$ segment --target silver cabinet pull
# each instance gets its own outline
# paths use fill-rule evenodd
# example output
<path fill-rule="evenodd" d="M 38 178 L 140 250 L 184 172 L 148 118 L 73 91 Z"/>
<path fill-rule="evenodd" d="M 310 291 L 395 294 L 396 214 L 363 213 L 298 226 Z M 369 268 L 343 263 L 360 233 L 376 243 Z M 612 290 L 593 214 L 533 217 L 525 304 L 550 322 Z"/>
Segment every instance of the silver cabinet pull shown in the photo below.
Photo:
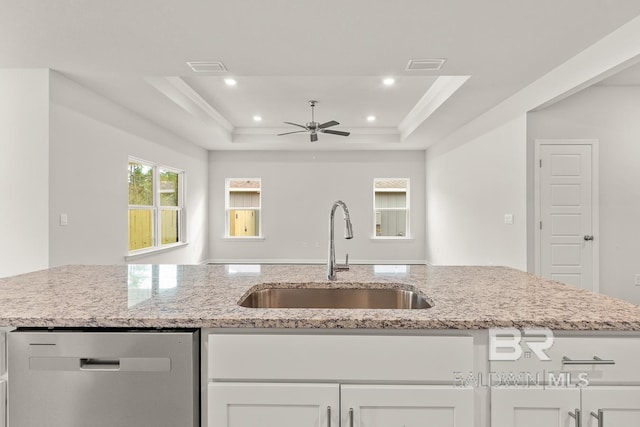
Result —
<path fill-rule="evenodd" d="M 328 406 L 327 409 L 327 426 L 330 427 L 331 427 L 331 406 Z"/>
<path fill-rule="evenodd" d="M 581 360 L 574 360 L 564 355 L 562 359 L 562 364 L 567 365 L 583 365 L 587 364 L 592 365 L 615 365 L 615 360 L 605 360 L 597 356 L 594 356 L 593 359 Z"/>
<path fill-rule="evenodd" d="M 585 235 L 584 238 L 585 241 L 592 241 L 594 240 L 594 236 L 592 235 Z"/>
<path fill-rule="evenodd" d="M 349 411 L 349 427 L 353 427 L 354 425 L 354 419 L 353 408 L 350 408 Z"/>
<path fill-rule="evenodd" d="M 575 427 L 581 427 L 581 413 L 580 409 L 576 408 L 575 411 L 576 412 L 569 412 L 568 415 L 575 419 Z"/>
<path fill-rule="evenodd" d="M 590 415 L 597 419 L 598 425 L 597 423 L 597 427 L 604 427 L 604 414 L 602 409 L 598 409 L 598 411 L 597 413 L 593 412 L 589 413 L 592 414 Z"/>

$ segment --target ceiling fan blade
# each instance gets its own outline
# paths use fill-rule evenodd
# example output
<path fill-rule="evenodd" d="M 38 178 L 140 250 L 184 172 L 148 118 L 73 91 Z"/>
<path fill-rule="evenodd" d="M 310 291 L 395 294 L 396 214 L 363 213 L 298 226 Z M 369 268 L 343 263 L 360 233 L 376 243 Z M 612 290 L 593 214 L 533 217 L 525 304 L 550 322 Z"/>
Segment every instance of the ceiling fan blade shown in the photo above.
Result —
<path fill-rule="evenodd" d="M 318 125 L 317 129 L 323 129 L 334 126 L 339 125 L 340 123 L 334 120 Z"/>
<path fill-rule="evenodd" d="M 311 133 L 310 136 L 310 140 L 311 142 L 315 142 L 319 140 L 318 139 L 317 133 Z"/>
<path fill-rule="evenodd" d="M 351 134 L 348 132 L 334 130 L 322 129 L 324 130 L 320 130 L 320 132 L 324 133 L 337 135 L 344 136 L 348 136 Z"/>
<path fill-rule="evenodd" d="M 277 134 L 277 136 L 287 135 L 290 134 L 299 133 L 308 132 L 305 130 L 301 130 L 299 131 L 295 131 L 283 133 Z"/>
<path fill-rule="evenodd" d="M 305 126 L 291 122 L 285 122 L 283 123 L 287 124 L 303 128 L 303 129 L 307 130 L 309 129 Z"/>

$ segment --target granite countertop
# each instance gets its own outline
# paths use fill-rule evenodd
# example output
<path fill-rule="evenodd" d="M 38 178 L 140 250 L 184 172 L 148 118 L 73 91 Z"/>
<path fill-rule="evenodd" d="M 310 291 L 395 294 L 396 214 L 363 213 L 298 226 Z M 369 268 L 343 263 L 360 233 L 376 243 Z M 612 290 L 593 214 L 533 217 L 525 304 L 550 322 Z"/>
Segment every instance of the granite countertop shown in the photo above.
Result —
<path fill-rule="evenodd" d="M 327 282 L 323 265 L 119 265 L 115 266 L 66 266 L 0 279 L 0 326 L 29 327 L 105 327 L 292 328 L 483 329 L 493 327 L 547 327 L 557 330 L 595 330 L 640 331 L 640 308 L 630 303 L 547 280 L 511 268 L 462 266 L 458 267 L 414 265 L 406 266 L 383 266 L 355 265 L 347 272 L 338 272 L 338 282 Z M 387 283 L 397 286 L 415 286 L 435 303 L 433 308 L 412 310 L 314 309 L 257 309 L 240 307 L 237 303 L 253 286 L 262 286 L 266 283 L 280 283 L 287 287 L 306 282 L 324 283 L 328 286 L 348 286 L 352 283 Z"/>

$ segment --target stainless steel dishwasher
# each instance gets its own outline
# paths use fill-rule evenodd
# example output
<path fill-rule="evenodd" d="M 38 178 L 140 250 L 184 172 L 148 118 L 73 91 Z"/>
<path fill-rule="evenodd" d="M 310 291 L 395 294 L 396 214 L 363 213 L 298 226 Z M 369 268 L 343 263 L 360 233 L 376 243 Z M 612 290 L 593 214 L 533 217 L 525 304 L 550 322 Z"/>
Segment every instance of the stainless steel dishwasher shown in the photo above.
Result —
<path fill-rule="evenodd" d="M 199 426 L 199 330 L 119 330 L 19 329 L 8 334 L 8 427 L 192 427 Z"/>

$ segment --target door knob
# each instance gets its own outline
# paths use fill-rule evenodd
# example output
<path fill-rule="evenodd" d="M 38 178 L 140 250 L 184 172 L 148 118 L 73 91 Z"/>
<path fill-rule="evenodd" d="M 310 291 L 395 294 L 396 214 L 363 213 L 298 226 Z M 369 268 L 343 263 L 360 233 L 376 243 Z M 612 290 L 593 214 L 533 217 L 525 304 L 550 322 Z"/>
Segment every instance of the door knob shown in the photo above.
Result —
<path fill-rule="evenodd" d="M 594 240 L 594 236 L 592 235 L 585 235 L 584 238 L 585 241 L 592 241 Z"/>

